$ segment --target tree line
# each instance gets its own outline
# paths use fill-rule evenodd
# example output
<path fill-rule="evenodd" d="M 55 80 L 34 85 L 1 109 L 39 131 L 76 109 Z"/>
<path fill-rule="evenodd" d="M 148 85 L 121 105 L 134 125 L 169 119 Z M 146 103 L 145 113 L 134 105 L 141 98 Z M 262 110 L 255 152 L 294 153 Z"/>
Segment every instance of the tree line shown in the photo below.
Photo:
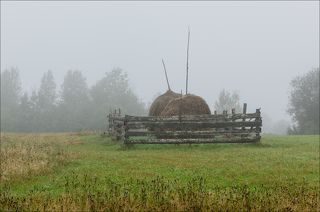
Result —
<path fill-rule="evenodd" d="M 129 85 L 127 74 L 122 70 L 118 68 L 106 73 L 104 77 L 96 82 L 92 87 L 88 87 L 86 79 L 79 70 L 69 70 L 64 77 L 63 83 L 58 91 L 58 89 L 51 71 L 44 73 L 42 77 L 39 89 L 34 91 L 30 94 L 22 91 L 21 82 L 18 70 L 13 68 L 2 71 L 1 76 L 1 131 L 18 132 L 52 132 L 88 130 L 103 130 L 106 126 L 107 114 L 111 109 L 118 108 L 122 108 L 123 112 L 129 114 L 142 115 L 146 113 L 145 105 L 134 93 Z"/>
<path fill-rule="evenodd" d="M 69 70 L 66 74 L 59 90 L 58 90 L 51 70 L 44 73 L 42 77 L 39 89 L 33 91 L 30 95 L 26 92 L 22 91 L 18 69 L 12 68 L 3 71 L 1 74 L 1 132 L 7 131 L 12 132 L 55 132 L 89 130 L 104 130 L 107 125 L 107 113 L 116 108 L 121 108 L 123 113 L 135 115 L 147 115 L 147 110 L 146 105 L 135 95 L 129 85 L 127 73 L 118 68 L 106 73 L 104 77 L 96 82 L 93 86 L 88 87 L 86 79 L 79 70 Z M 293 123 L 288 130 L 288 134 L 319 134 L 319 68 L 314 68 L 305 74 L 295 77 L 290 83 L 290 89 L 289 102 L 287 111 L 292 117 Z M 230 111 L 234 107 L 238 113 L 242 111 L 239 101 L 239 96 L 236 92 L 232 92 L 222 89 L 215 103 L 214 108 L 220 113 L 224 110 Z M 283 123 L 278 123 L 277 128 L 283 127 Z"/>

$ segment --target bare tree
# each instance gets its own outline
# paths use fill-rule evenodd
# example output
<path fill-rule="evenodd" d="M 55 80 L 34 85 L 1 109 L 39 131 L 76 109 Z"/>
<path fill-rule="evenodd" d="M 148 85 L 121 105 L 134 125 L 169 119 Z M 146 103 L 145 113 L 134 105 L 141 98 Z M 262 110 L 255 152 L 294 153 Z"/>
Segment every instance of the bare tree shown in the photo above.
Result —
<path fill-rule="evenodd" d="M 232 93 L 224 89 L 220 92 L 217 102 L 216 100 L 214 106 L 215 110 L 219 113 L 221 113 L 225 110 L 230 111 L 234 108 L 236 112 L 240 112 L 242 111 L 242 107 L 240 105 L 239 99 L 239 94 L 236 92 L 232 92 Z"/>

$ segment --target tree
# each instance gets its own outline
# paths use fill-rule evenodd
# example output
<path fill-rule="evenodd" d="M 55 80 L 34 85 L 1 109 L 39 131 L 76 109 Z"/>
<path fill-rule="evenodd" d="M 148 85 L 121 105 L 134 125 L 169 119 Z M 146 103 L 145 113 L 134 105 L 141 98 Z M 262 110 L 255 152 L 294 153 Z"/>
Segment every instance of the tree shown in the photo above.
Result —
<path fill-rule="evenodd" d="M 218 100 L 215 103 L 215 109 L 218 113 L 222 113 L 225 110 L 230 111 L 234 108 L 236 112 L 241 112 L 242 109 L 239 102 L 239 94 L 235 92 L 232 93 L 224 89 L 220 92 Z"/>
<path fill-rule="evenodd" d="M 35 132 L 39 131 L 39 128 L 41 128 L 40 123 L 41 123 L 40 119 L 41 117 L 39 111 L 40 111 L 39 104 L 39 99 L 38 92 L 35 90 L 33 90 L 29 100 L 30 108 L 30 124 L 29 122 L 30 131 Z"/>
<path fill-rule="evenodd" d="M 19 109 L 19 116 L 18 131 L 21 132 L 29 132 L 33 130 L 34 120 L 33 121 L 34 117 L 32 112 L 31 103 L 31 102 L 27 93 L 26 91 L 22 96 L 20 100 Z"/>
<path fill-rule="evenodd" d="M 38 94 L 39 100 L 39 105 L 41 112 L 47 112 L 52 110 L 55 105 L 56 101 L 56 86 L 52 72 L 49 70 L 48 72 L 43 75 L 40 86 Z"/>
<path fill-rule="evenodd" d="M 16 131 L 17 129 L 18 120 L 19 102 L 21 94 L 21 83 L 18 70 L 16 68 L 12 68 L 6 70 L 1 73 L 1 131 Z"/>
<path fill-rule="evenodd" d="M 38 93 L 38 102 L 37 100 L 38 108 L 37 106 L 40 119 L 38 119 L 39 123 L 39 127 L 38 130 L 41 131 L 53 131 L 56 126 L 55 117 L 57 116 L 55 115 L 56 109 L 56 86 L 52 72 L 49 70 L 48 72 L 44 73 L 44 74 L 41 81 L 40 87 Z"/>
<path fill-rule="evenodd" d="M 71 71 L 71 70 L 67 72 L 62 85 L 61 96 L 61 102 L 59 103 L 60 125 L 60 130 L 67 131 L 81 130 L 88 128 L 90 120 L 90 111 L 95 110 L 90 108 L 89 90 L 85 78 L 80 71 Z"/>
<path fill-rule="evenodd" d="M 117 67 L 110 72 L 106 73 L 106 76 L 97 82 L 92 88 L 90 92 L 93 100 L 94 108 L 96 108 L 94 117 L 95 117 L 93 124 L 95 128 L 99 129 L 103 129 L 106 125 L 106 116 L 109 111 L 119 108 L 122 110 L 122 113 L 130 114 L 141 115 L 146 113 L 144 105 L 133 92 L 130 87 L 128 77 L 126 73 Z"/>
<path fill-rule="evenodd" d="M 289 133 L 305 134 L 319 134 L 319 68 L 314 68 L 307 73 L 303 75 L 295 77 L 290 83 L 291 89 L 289 97 L 289 105 L 288 112 L 296 123 L 292 130 L 289 131 Z"/>

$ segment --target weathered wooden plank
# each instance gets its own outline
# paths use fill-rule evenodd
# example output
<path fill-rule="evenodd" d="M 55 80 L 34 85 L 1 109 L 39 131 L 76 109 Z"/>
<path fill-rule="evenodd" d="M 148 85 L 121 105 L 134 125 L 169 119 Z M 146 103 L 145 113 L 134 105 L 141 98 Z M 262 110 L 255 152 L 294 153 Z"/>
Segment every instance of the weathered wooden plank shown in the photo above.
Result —
<path fill-rule="evenodd" d="M 171 121 L 128 121 L 126 122 L 129 126 L 134 125 L 149 125 L 147 126 L 160 125 L 158 126 L 167 125 L 169 126 L 174 125 L 184 125 L 182 124 L 189 125 L 193 125 L 191 124 L 197 125 L 216 124 L 223 125 L 223 126 L 227 124 L 227 125 L 231 125 L 240 126 L 248 124 L 248 126 L 251 126 L 253 122 L 254 123 L 261 123 L 262 121 L 258 119 L 253 120 L 248 119 L 244 121 L 239 120 L 235 121 L 230 119 L 228 120 L 187 120 L 177 121 L 179 120 Z M 119 122 L 117 123 L 121 123 L 123 122 Z"/>
<path fill-rule="evenodd" d="M 124 121 L 125 119 L 125 117 L 112 117 L 112 120 L 117 121 Z"/>
<path fill-rule="evenodd" d="M 159 139 L 190 139 L 188 138 L 199 139 L 214 138 L 217 136 L 223 136 L 226 138 L 230 139 L 234 137 L 247 137 L 252 136 L 250 137 L 257 135 L 254 133 L 242 133 L 224 134 L 165 134 L 159 133 L 161 134 L 156 134 L 150 135 L 152 134 L 147 135 L 147 137 L 153 137 Z M 129 139 L 133 138 L 129 136 Z"/>
<path fill-rule="evenodd" d="M 238 128 L 230 129 L 219 128 L 215 129 L 208 129 L 190 130 L 160 130 L 156 129 L 152 130 L 144 129 L 130 129 L 126 132 L 140 133 L 138 132 L 149 133 L 157 133 L 159 132 L 170 133 L 174 132 L 179 133 L 186 133 L 190 132 L 197 133 L 244 133 L 257 132 L 261 132 L 261 128 L 259 127 L 255 127 L 242 130 L 241 128 L 237 127 Z"/>
<path fill-rule="evenodd" d="M 114 127 L 112 128 L 116 129 L 120 128 L 120 129 L 125 125 L 121 124 L 117 123 L 119 124 L 114 124 Z"/>
<path fill-rule="evenodd" d="M 230 135 L 232 134 L 237 135 L 248 134 L 253 133 L 253 134 L 261 132 L 258 130 L 260 129 L 252 128 L 254 129 L 236 130 L 238 129 L 228 130 L 214 131 L 210 130 L 202 131 L 136 131 L 138 130 L 134 131 L 130 130 L 126 132 L 127 136 L 149 136 L 147 135 L 156 136 L 176 135 L 187 135 L 185 136 L 192 135 L 197 136 L 197 135 L 201 136 L 202 135 L 206 136 L 223 135 Z"/>
<path fill-rule="evenodd" d="M 228 119 L 239 119 L 248 118 L 246 119 L 259 118 L 261 114 L 257 113 L 249 113 L 247 114 L 223 114 L 213 115 L 215 114 L 209 115 L 183 115 L 181 116 L 181 120 L 208 120 L 223 119 L 227 118 Z M 162 117 L 154 116 L 132 116 L 126 115 L 125 118 L 128 121 L 166 121 L 170 122 L 171 121 L 175 121 L 179 120 L 179 116 Z"/>
<path fill-rule="evenodd" d="M 124 121 L 122 120 L 113 120 L 114 125 L 115 124 L 118 124 L 123 125 L 124 123 Z"/>
<path fill-rule="evenodd" d="M 242 138 L 232 140 L 230 139 L 226 139 L 220 140 L 216 139 L 212 138 L 214 139 L 159 139 L 139 140 L 129 140 L 124 144 L 191 144 L 210 143 L 253 143 L 259 141 L 259 139 L 257 138 L 246 138 L 240 139 Z"/>
<path fill-rule="evenodd" d="M 260 126 L 262 125 L 262 121 L 258 121 L 252 122 L 248 121 L 236 122 L 218 122 L 210 121 L 212 122 L 206 121 L 208 122 L 127 122 L 127 125 L 129 129 L 137 129 L 150 128 L 169 129 L 173 130 L 186 129 L 184 130 L 191 129 L 197 129 L 216 128 L 237 127 L 253 127 Z"/>

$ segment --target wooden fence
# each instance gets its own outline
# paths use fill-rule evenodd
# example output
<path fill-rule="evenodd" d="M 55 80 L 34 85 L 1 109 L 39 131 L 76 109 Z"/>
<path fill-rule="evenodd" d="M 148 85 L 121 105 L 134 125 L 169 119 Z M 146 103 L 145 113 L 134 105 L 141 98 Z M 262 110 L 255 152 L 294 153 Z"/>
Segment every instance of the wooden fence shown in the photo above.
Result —
<path fill-rule="evenodd" d="M 187 115 L 164 117 L 142 116 L 130 116 L 128 115 L 122 116 L 120 110 L 109 114 L 109 128 L 108 130 L 109 134 L 118 140 L 122 140 L 126 144 L 167 144 L 200 143 L 243 143 L 256 142 L 260 140 L 260 136 L 262 123 L 260 109 L 256 109 L 256 113 L 246 113 L 246 105 L 245 103 L 243 113 L 236 114 L 234 108 L 231 114 L 228 114 L 226 110 L 221 114 L 214 113 L 213 115 Z"/>

